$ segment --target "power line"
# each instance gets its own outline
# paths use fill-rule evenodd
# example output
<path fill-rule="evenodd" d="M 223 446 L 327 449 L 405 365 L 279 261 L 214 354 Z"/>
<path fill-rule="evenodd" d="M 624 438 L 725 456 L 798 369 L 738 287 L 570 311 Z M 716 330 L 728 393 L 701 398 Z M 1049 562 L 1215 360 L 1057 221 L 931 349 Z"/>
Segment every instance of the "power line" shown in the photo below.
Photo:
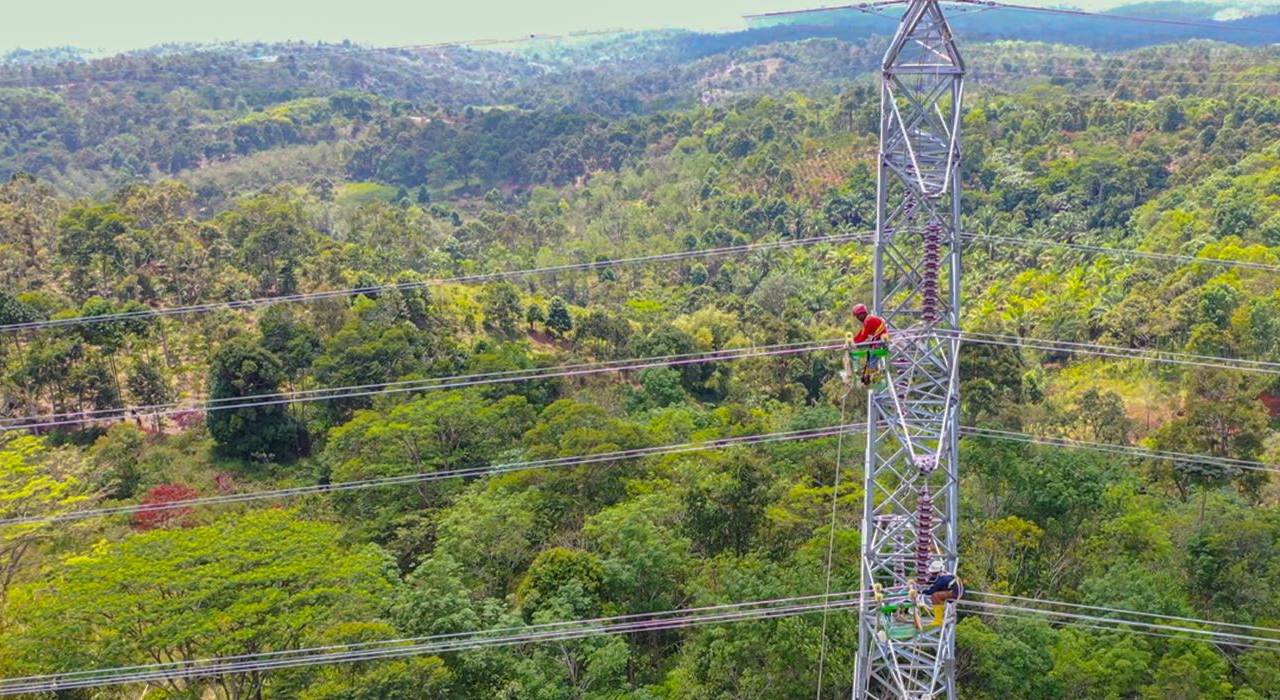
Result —
<path fill-rule="evenodd" d="M 1038 599 L 1038 598 L 979 591 L 975 593 L 978 597 L 992 598 L 1049 605 L 1084 610 L 1098 611 L 1118 615 L 1124 615 L 1154 619 L 1185 622 L 1193 624 L 1231 628 L 1255 632 L 1266 632 L 1280 635 L 1280 629 L 1269 627 L 1200 619 L 1177 615 L 1128 610 L 1114 607 Z M 1280 643 L 1280 638 L 1276 638 L 1275 642 Z"/>
<path fill-rule="evenodd" d="M 1191 20 L 1111 13 L 1102 13 L 1076 9 L 1040 7 L 994 0 L 942 0 L 948 3 L 962 5 L 979 5 L 999 9 L 1066 16 L 1096 18 L 1117 21 L 1168 25 L 1219 31 L 1248 33 L 1272 36 L 1280 33 L 1271 30 L 1220 23 Z"/>
<path fill-rule="evenodd" d="M 0 526 L 48 524 L 127 514 L 162 512 L 216 505 L 298 497 L 312 494 L 335 493 L 423 483 L 458 478 L 478 478 L 531 470 L 582 466 L 589 464 L 634 460 L 673 455 L 695 453 L 736 447 L 825 438 L 862 430 L 863 425 L 843 423 L 812 429 L 757 434 L 583 455 L 514 462 L 477 467 L 417 473 L 224 495 L 183 499 L 154 504 L 140 503 L 70 512 L 51 516 L 29 516 L 0 519 Z"/>
<path fill-rule="evenodd" d="M 684 355 L 671 355 L 596 363 L 425 379 L 375 384 L 320 388 L 295 392 L 278 392 L 210 400 L 202 410 L 214 411 L 365 397 L 386 394 L 449 389 L 635 370 L 664 366 L 674 366 L 831 350 L 844 346 L 842 340 L 821 340 L 801 343 L 722 350 Z M 1137 349 L 1078 342 L 963 331 L 940 331 L 940 335 L 972 343 L 1100 356 L 1116 359 L 1150 361 L 1176 365 L 1280 375 L 1280 363 L 1149 349 Z M 182 407 L 172 403 L 92 410 L 83 412 L 34 415 L 0 421 L 0 432 L 82 424 L 86 421 L 132 414 L 138 416 L 169 416 L 201 409 L 197 406 Z"/>
<path fill-rule="evenodd" d="M 858 590 L 827 595 L 809 595 L 699 606 L 659 612 L 621 614 L 612 616 L 531 624 L 483 630 L 459 632 L 407 638 L 335 644 L 325 646 L 252 653 L 221 657 L 213 659 L 220 662 L 254 659 L 270 659 L 294 656 L 324 651 L 362 649 L 398 644 L 443 639 L 453 639 L 474 636 L 478 634 L 494 634 L 508 632 L 530 632 L 540 630 L 557 629 L 624 620 L 663 618 L 681 614 L 690 614 L 760 607 L 800 601 L 812 601 L 821 599 L 828 602 L 858 595 Z M 50 678 L 56 676 L 78 676 L 96 674 L 105 671 L 117 671 L 165 668 L 189 665 L 200 660 L 178 660 L 166 662 L 154 662 L 145 664 L 4 679 L 0 683 Z"/>
<path fill-rule="evenodd" d="M 1175 55 L 1164 57 L 1142 57 L 1134 53 L 1122 54 L 1115 56 L 1097 53 L 1081 56 L 1047 56 L 1040 59 L 1040 63 L 1029 65 L 1020 64 L 1008 57 L 997 54 L 983 57 L 991 58 L 999 64 L 999 69 L 1015 73 L 1021 70 L 1032 71 L 1079 70 L 1106 72 L 1163 73 L 1172 70 L 1179 70 L 1201 74 L 1207 70 L 1220 75 L 1228 75 L 1259 69 L 1280 70 L 1280 56 L 1273 52 L 1265 53 L 1259 48 L 1239 48 L 1237 54 L 1246 52 L 1257 57 L 1251 60 L 1221 59 L 1205 56 L 1191 56 Z"/>
<path fill-rule="evenodd" d="M 839 489 L 840 485 L 845 431 L 841 429 L 837 435 L 836 456 L 834 469 L 827 548 L 824 567 L 825 571 L 824 595 L 830 595 L 833 568 L 835 535 L 838 522 Z M 820 648 L 815 696 L 815 700 L 821 700 L 827 642 L 828 611 L 823 609 L 820 636 Z M 847 421 L 848 396 L 853 392 L 851 387 L 842 395 L 841 406 L 841 425 L 845 425 Z"/>
<path fill-rule="evenodd" d="M 1075 82 L 1082 87 L 1093 84 L 1105 89 L 1117 89 L 1122 88 L 1137 89 L 1155 86 L 1181 86 L 1189 88 L 1234 88 L 1242 90 L 1279 87 L 1275 79 L 1262 78 L 1257 80 L 1216 78 L 1197 79 L 1176 76 L 1144 78 L 1129 76 L 1117 76 L 1101 75 L 1087 76 L 1065 73 L 999 71 L 976 71 L 970 77 L 980 81 L 987 80 L 994 81 L 1004 79 L 1047 79 L 1060 78 Z"/>
<path fill-rule="evenodd" d="M 1009 76 L 1081 78 L 1100 81 L 1128 76 L 1153 76 L 1155 80 L 1179 81 L 1195 78 L 1204 78 L 1200 82 L 1208 82 L 1210 78 L 1229 83 L 1229 79 L 1239 78 L 1251 83 L 1262 81 L 1271 76 L 1250 72 L 1254 69 L 1265 69 L 1269 72 L 1280 72 L 1280 66 L 1272 63 L 1241 63 L 1235 64 L 1213 63 L 1208 65 L 1178 64 L 1156 67 L 1098 64 L 1073 65 L 1067 63 L 1047 66 L 1027 66 L 1019 68 L 974 69 L 973 76 Z M 1141 80 L 1135 77 L 1131 80 Z"/>
<path fill-rule="evenodd" d="M 744 14 L 743 18 L 749 20 L 757 20 L 805 14 L 852 11 L 862 11 L 887 7 L 906 5 L 905 0 L 883 0 L 878 1 L 803 9 L 771 11 L 760 13 Z"/>
<path fill-rule="evenodd" d="M 627 371 L 659 367 L 677 366 L 805 353 L 842 347 L 843 341 L 827 340 L 739 349 L 729 349 L 683 355 L 670 355 L 572 366 L 510 371 L 486 374 L 462 375 L 438 379 L 411 380 L 381 384 L 331 387 L 300 392 L 277 392 L 211 400 L 202 410 L 217 411 L 374 396 L 417 391 L 432 391 Z M 201 409 L 197 407 L 179 407 L 171 403 L 95 410 L 76 414 L 50 414 L 24 417 L 0 422 L 0 432 L 83 424 L 88 420 L 117 417 L 130 413 L 138 416 L 169 416 Z"/>
<path fill-rule="evenodd" d="M 965 331 L 945 331 L 936 331 L 939 335 L 961 339 L 965 342 L 1073 354 L 1086 354 L 1117 359 L 1146 361 L 1212 369 L 1236 370 L 1280 376 L 1280 363 L 1152 349 L 1139 349 L 1069 341 Z"/>
<path fill-rule="evenodd" d="M 988 234 L 962 233 L 963 238 L 973 242 L 993 242 L 1010 245 L 1041 248 L 1062 248 L 1097 254 L 1145 259 L 1191 265 L 1201 264 L 1280 273 L 1280 264 L 1276 264 L 1232 259 L 1171 254 L 1084 244 L 1047 239 L 1021 238 Z"/>
<path fill-rule="evenodd" d="M 1266 47 L 1241 47 L 1232 45 L 1232 50 L 1222 55 L 1233 57 L 1228 59 L 1205 55 L 1187 55 L 1182 53 L 1166 56 L 1144 56 L 1138 50 L 1116 55 L 1104 54 L 1095 52 L 1090 56 L 1049 56 L 1045 58 L 1050 68 L 1106 70 L 1162 71 L 1171 66 L 1181 66 L 1188 70 L 1218 68 L 1254 69 L 1259 68 L 1280 69 L 1280 64 L 1274 63 L 1280 58 L 1273 49 Z M 1257 55 L 1255 60 L 1237 60 L 1250 55 Z M 1013 65 L 1012 60 L 1001 59 L 1004 65 Z M 1074 63 L 1074 61 L 1087 61 L 1084 65 Z M 1027 70 L 1039 70 L 1036 66 Z"/>
<path fill-rule="evenodd" d="M 396 291 L 409 291 L 453 284 L 474 284 L 571 272 L 684 260 L 695 258 L 724 256 L 821 244 L 869 243 L 871 231 L 783 240 L 681 252 L 469 275 L 375 286 L 356 287 L 297 294 L 256 297 L 248 299 L 170 307 L 149 308 L 126 312 L 33 321 L 0 325 L 0 332 L 47 329 L 105 322 L 187 315 L 221 310 L 256 309 L 279 303 L 305 302 Z M 1030 239 L 986 234 L 964 233 L 963 237 L 975 241 L 990 241 L 1014 245 L 1038 247 L 1061 247 L 1089 252 L 1194 264 L 1201 263 L 1280 272 L 1280 265 L 1224 259 L 1177 255 L 1037 239 Z"/>
<path fill-rule="evenodd" d="M 991 10 L 998 9 L 1038 13 L 1106 19 L 1116 21 L 1169 25 L 1219 31 L 1274 35 L 1278 33 L 1270 30 L 1221 23 L 1112 13 L 1102 13 L 1062 8 L 1050 8 L 989 0 L 941 0 L 950 4 L 983 8 Z M 890 0 L 882 2 L 871 2 L 749 14 L 743 15 L 746 20 L 758 20 L 800 15 L 837 12 L 855 10 L 860 11 L 904 4 L 901 0 Z"/>
<path fill-rule="evenodd" d="M 576 639 L 605 634 L 624 634 L 686 628 L 700 625 L 772 619 L 857 607 L 861 591 L 848 591 L 836 594 L 800 596 L 690 608 L 650 614 L 634 614 L 537 625 L 299 649 L 207 659 L 197 659 L 0 679 L 0 696 L 134 683 L 150 683 L 310 666 L 377 660 Z M 995 617 L 1041 620 L 1055 624 L 1119 633 L 1131 633 L 1239 647 L 1277 650 L 1279 639 L 1223 629 L 1280 634 L 1280 629 L 1015 596 L 971 592 L 956 604 Z M 1046 609 L 1038 605 L 1109 613 L 1102 615 Z M 1009 603 L 974 601 L 971 597 L 1013 600 Z M 1186 625 L 1199 625 L 1216 629 L 1203 629 Z M 1129 617 L 1148 618 L 1149 622 Z"/>
<path fill-rule="evenodd" d="M 580 466 L 589 464 L 701 452 L 732 447 L 826 438 L 836 435 L 841 442 L 845 434 L 861 433 L 865 425 L 843 423 L 809 430 L 777 432 L 592 454 L 420 473 L 176 500 L 155 504 L 139 503 L 77 511 L 50 516 L 29 516 L 0 519 L 0 526 L 47 524 L 145 512 L 162 512 L 209 506 L 400 486 L 459 478 L 479 478 L 515 472 Z M 962 426 L 959 433 L 967 436 L 1034 445 L 1086 450 L 1142 459 L 1171 461 L 1176 463 L 1209 464 L 1240 470 L 1280 473 L 1280 465 L 1262 462 L 1152 449 L 1137 446 L 1085 441 L 984 427 Z M 838 498 L 838 474 L 832 500 Z M 833 547 L 834 529 L 833 524 L 828 547 Z M 836 503 L 832 504 L 832 518 L 834 522 Z M 837 465 L 841 451 L 838 446 Z"/>
<path fill-rule="evenodd" d="M 1087 450 L 1150 460 L 1162 460 L 1183 464 L 1202 464 L 1220 466 L 1225 468 L 1272 473 L 1280 473 L 1280 465 L 1263 462 L 1173 451 L 1157 450 L 1138 446 L 1086 441 L 989 428 L 961 427 L 961 433 L 970 436 L 1045 446 Z"/>
<path fill-rule="evenodd" d="M 1084 629 L 1115 634 L 1138 635 L 1156 638 L 1183 640 L 1216 646 L 1220 644 L 1240 649 L 1268 651 L 1280 651 L 1280 647 L 1267 644 L 1255 644 L 1243 642 L 1222 643 L 1176 633 L 1160 632 L 1123 626 L 1113 626 L 1061 619 L 1039 615 L 1006 611 L 998 606 L 988 606 L 990 607 L 973 610 L 974 614 L 999 619 L 1008 619 L 1041 623 L 1057 628 Z M 966 602 L 960 601 L 961 606 L 970 607 Z"/>
<path fill-rule="evenodd" d="M 334 387 L 327 387 L 207 399 L 198 406 L 186 405 L 176 402 L 46 414 L 0 421 L 0 428 L 9 423 L 41 419 L 72 418 L 80 422 L 88 418 L 119 416 L 123 411 L 144 415 L 156 415 L 155 411 L 173 408 L 184 410 L 207 409 L 211 407 L 222 408 L 252 400 L 286 398 L 293 402 L 300 402 L 308 398 L 345 398 L 367 390 L 386 390 L 402 387 L 412 390 L 466 386 L 545 378 L 548 373 L 575 372 L 579 370 L 607 371 L 613 368 L 630 369 L 629 364 L 636 363 L 669 362 L 679 364 L 693 364 L 719 354 L 747 351 L 784 349 L 813 345 L 813 341 L 741 348 L 727 348 L 718 350 L 614 360 L 457 375 Z M 343 392 L 339 397 L 334 392 Z"/>
<path fill-rule="evenodd" d="M 1050 616 L 1070 620 L 1079 620 L 1104 624 L 1125 625 L 1151 630 L 1182 633 L 1216 643 L 1231 644 L 1235 643 L 1256 644 L 1272 644 L 1274 649 L 1280 649 L 1280 639 L 1202 629 L 1169 623 L 1147 622 L 1122 618 L 1100 616 L 999 603 L 987 603 L 970 600 L 965 603 L 968 607 L 976 607 L 982 609 L 997 609 Z M 1215 621 L 1197 621 L 1207 626 L 1216 624 Z M 1279 633 L 1280 630 L 1268 630 Z"/>
<path fill-rule="evenodd" d="M 408 291 L 453 284 L 474 284 L 572 272 L 685 260 L 695 258 L 724 256 L 829 243 L 864 242 L 870 240 L 870 230 L 829 236 L 817 236 L 799 239 L 787 239 L 749 244 L 553 266 L 467 275 L 438 279 L 273 296 L 171 307 L 150 308 L 127 312 L 34 321 L 0 325 L 0 332 L 53 328 L 114 321 L 175 316 L 221 310 L 252 309 L 280 303 L 301 302 L 398 291 Z"/>
<path fill-rule="evenodd" d="M 149 683 L 292 668 L 445 653 L 553 641 L 563 641 L 607 634 L 624 634 L 678 629 L 709 624 L 763 620 L 816 613 L 826 609 L 847 609 L 858 605 L 860 592 L 850 591 L 828 595 L 795 596 L 768 600 L 707 606 L 646 614 L 636 614 L 473 632 L 387 640 L 358 644 L 311 648 L 209 659 L 198 659 L 125 667 L 107 668 L 0 680 L 0 696 L 136 683 Z"/>
<path fill-rule="evenodd" d="M 970 240 L 1038 247 L 1061 247 L 1100 254 L 1118 255 L 1190 264 L 1208 264 L 1280 272 L 1280 265 L 1217 258 L 1185 256 L 1094 246 L 1041 239 L 1022 239 L 1005 236 L 962 234 Z M 586 269 L 614 264 L 634 264 L 696 255 L 718 254 L 824 242 L 866 241 L 865 233 L 831 236 L 723 248 L 572 265 L 469 276 L 433 282 L 439 284 L 500 276 L 519 276 L 575 269 Z M 123 319 L 145 315 L 165 315 L 196 312 L 216 307 L 225 308 L 319 298 L 369 291 L 430 285 L 432 281 L 323 292 L 306 295 L 298 295 L 135 312 L 1 326 L 0 330 L 15 330 L 43 325 L 62 325 Z M 387 391 L 401 385 L 400 392 L 425 389 L 459 377 L 316 389 L 297 392 L 210 400 L 207 408 L 229 403 L 228 409 L 272 404 L 251 402 L 247 399 L 280 398 L 282 402 L 305 402 L 309 397 L 318 400 L 366 396 Z M 0 431 L 18 428 L 40 428 L 81 423 L 86 419 L 98 417 L 115 417 L 128 412 L 152 415 L 170 415 L 196 409 L 174 403 L 37 415 L 0 422 Z M 1230 362 L 1234 365 L 1247 364 L 1251 361 L 1211 356 L 1196 356 L 1204 360 Z M 1110 356 L 1128 358 L 1141 351 L 1112 347 Z M 539 370 L 519 370 L 507 373 L 492 373 L 490 377 L 506 374 L 534 374 Z M 1037 347 L 1034 339 L 1021 339 L 1020 346 Z M 1107 354 L 1100 351 L 1100 346 L 1091 346 L 1093 354 Z M 1064 345 L 1067 341 L 1038 341 Z M 334 392 L 346 392 L 341 395 L 318 396 Z M 1270 367 L 1280 367 L 1275 363 L 1263 363 Z M 1041 349 L 1063 350 L 1059 347 L 1046 348 Z"/>
<path fill-rule="evenodd" d="M 643 369 L 647 368 L 724 361 L 838 349 L 844 341 L 832 339 L 793 344 L 713 351 L 682 356 L 661 356 L 573 366 L 556 367 L 376 384 L 322 388 L 295 392 L 280 392 L 210 400 L 203 408 L 207 411 L 236 409 L 364 397 L 386 394 L 449 389 Z M 1059 340 L 984 333 L 972 331 L 938 331 L 940 335 L 972 343 L 1107 357 L 1113 359 L 1136 360 L 1213 369 L 1236 370 L 1280 376 L 1280 363 L 1151 349 L 1141 349 Z M 96 418 L 114 418 L 126 414 L 141 416 L 168 416 L 201 409 L 197 406 L 182 407 L 169 403 L 93 410 L 78 413 L 44 414 L 0 421 L 0 433 L 15 430 L 77 425 Z"/>

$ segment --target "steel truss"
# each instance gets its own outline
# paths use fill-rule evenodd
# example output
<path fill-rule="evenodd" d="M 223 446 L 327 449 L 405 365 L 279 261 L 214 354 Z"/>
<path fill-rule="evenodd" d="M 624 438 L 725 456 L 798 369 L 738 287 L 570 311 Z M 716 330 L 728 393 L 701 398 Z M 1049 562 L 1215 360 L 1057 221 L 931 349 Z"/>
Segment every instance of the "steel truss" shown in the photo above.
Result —
<path fill-rule="evenodd" d="M 954 573 L 957 563 L 958 335 L 935 332 L 959 329 L 960 112 L 964 65 L 937 0 L 911 0 L 882 64 L 874 308 L 890 328 L 889 354 L 885 359 L 888 388 L 869 392 L 861 573 L 864 593 L 861 599 L 859 641 L 854 689 L 854 699 L 924 700 L 940 697 L 954 698 L 954 612 L 938 627 L 915 606 L 905 625 L 900 610 L 897 622 L 885 610 L 911 602 L 927 582 L 927 566 L 938 558 Z"/>

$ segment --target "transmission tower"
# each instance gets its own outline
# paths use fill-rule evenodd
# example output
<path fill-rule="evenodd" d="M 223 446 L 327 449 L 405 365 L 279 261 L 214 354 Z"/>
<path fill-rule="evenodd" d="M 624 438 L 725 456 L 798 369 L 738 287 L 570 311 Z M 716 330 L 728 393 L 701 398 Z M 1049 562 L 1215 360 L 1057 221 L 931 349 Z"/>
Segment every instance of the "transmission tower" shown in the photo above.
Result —
<path fill-rule="evenodd" d="M 964 65 L 937 0 L 911 0 L 882 63 L 880 136 L 873 306 L 889 327 L 889 344 L 885 365 L 887 388 L 869 392 L 861 573 L 863 588 L 854 694 L 855 700 L 923 700 L 941 697 L 954 698 L 954 612 L 949 605 L 945 621 L 939 625 L 916 604 L 915 594 L 926 586 L 930 561 L 942 560 L 948 571 L 956 572 L 958 503 L 958 336 L 938 331 L 959 330 L 960 268 L 960 114 Z"/>

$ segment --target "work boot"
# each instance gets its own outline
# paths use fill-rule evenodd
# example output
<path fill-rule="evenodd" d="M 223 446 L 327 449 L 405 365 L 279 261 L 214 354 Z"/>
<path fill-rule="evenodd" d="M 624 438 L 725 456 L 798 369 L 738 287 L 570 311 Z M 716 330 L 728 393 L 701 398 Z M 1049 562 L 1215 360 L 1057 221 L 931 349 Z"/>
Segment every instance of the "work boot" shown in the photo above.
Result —
<path fill-rule="evenodd" d="M 931 626 L 936 627 L 941 627 L 943 623 L 945 614 L 945 604 L 932 605 L 933 613 L 933 618 Z"/>

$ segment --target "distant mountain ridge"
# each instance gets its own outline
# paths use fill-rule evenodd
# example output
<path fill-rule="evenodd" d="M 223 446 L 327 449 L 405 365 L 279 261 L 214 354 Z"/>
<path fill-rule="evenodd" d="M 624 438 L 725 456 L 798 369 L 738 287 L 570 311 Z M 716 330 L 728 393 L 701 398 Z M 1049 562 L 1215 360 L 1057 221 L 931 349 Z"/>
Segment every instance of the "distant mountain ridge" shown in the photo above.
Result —
<path fill-rule="evenodd" d="M 742 31 L 708 32 L 677 29 L 571 33 L 565 37 L 531 37 L 527 39 L 463 41 L 418 47 L 373 47 L 353 42 L 269 42 L 171 43 L 118 53 L 114 56 L 159 57 L 214 51 L 247 57 L 316 50 L 361 51 L 394 51 L 398 49 L 479 49 L 515 55 L 536 62 L 599 64 L 625 62 L 690 61 L 718 53 L 764 44 L 813 38 L 858 40 L 893 30 L 883 19 L 857 10 L 806 13 L 750 18 Z M 972 14 L 954 14 L 950 19 L 956 30 L 978 38 L 1038 40 L 1085 45 L 1094 48 L 1135 48 L 1183 38 L 1207 38 L 1252 45 L 1280 42 L 1280 3 L 1236 2 L 1209 3 L 1179 0 L 1122 4 L 1098 13 L 1221 24 L 1221 29 L 1147 25 L 1141 33 L 1119 22 L 1108 24 L 1091 17 L 1071 18 L 993 8 Z M 84 63 L 110 58 L 99 50 L 65 46 L 36 49 L 15 49 L 0 56 L 0 69 L 49 67 L 65 63 Z M 1241 35 L 1239 29 L 1277 32 L 1275 37 Z M 1075 3 L 1058 3 L 1045 5 L 1076 10 Z"/>
<path fill-rule="evenodd" d="M 1000 8 L 952 14 L 949 19 L 957 34 L 969 40 L 1010 39 L 1072 44 L 1102 50 L 1125 50 L 1194 38 L 1211 39 L 1246 45 L 1264 45 L 1280 41 L 1280 5 L 1255 3 L 1214 3 L 1171 0 L 1121 5 L 1096 14 L 1188 21 L 1218 25 L 1213 27 L 1166 25 L 1117 19 L 1109 21 L 1096 17 L 1047 14 Z M 810 27 L 827 31 L 836 28 L 859 35 L 885 31 L 886 21 L 856 9 L 759 17 L 750 21 L 752 29 Z M 1061 3 L 1051 6 L 1077 10 L 1074 4 Z"/>
<path fill-rule="evenodd" d="M 275 180 L 309 180 L 319 173 L 340 174 L 417 188 L 430 171 L 441 196 L 458 188 L 475 195 L 492 186 L 526 186 L 533 171 L 569 173 L 634 157 L 648 146 L 640 122 L 627 125 L 627 134 L 602 131 L 603 122 L 793 92 L 816 96 L 844 92 L 876 68 L 893 24 L 880 17 L 835 12 L 805 15 L 799 20 L 722 33 L 669 30 L 584 35 L 562 42 L 539 40 L 485 46 L 445 45 L 377 49 L 346 43 L 170 44 L 103 58 L 72 47 L 8 54 L 0 63 L 0 181 L 17 172 L 33 172 L 66 194 L 105 194 L 131 182 L 181 176 L 197 182 L 199 191 L 229 192 Z M 1029 81 L 1097 91 L 1119 99 L 1154 99 L 1175 90 L 1216 96 L 1251 85 L 1268 84 L 1280 57 L 1274 50 L 1225 43 L 1254 44 L 1280 36 L 1280 14 L 1257 15 L 1211 27 L 1146 24 L 999 10 L 952 14 L 977 86 L 1007 88 Z M 1194 19 L 1212 8 L 1244 12 L 1258 6 L 1163 2 L 1120 7 L 1113 13 Z M 1232 31 L 1245 23 L 1262 31 Z"/>

